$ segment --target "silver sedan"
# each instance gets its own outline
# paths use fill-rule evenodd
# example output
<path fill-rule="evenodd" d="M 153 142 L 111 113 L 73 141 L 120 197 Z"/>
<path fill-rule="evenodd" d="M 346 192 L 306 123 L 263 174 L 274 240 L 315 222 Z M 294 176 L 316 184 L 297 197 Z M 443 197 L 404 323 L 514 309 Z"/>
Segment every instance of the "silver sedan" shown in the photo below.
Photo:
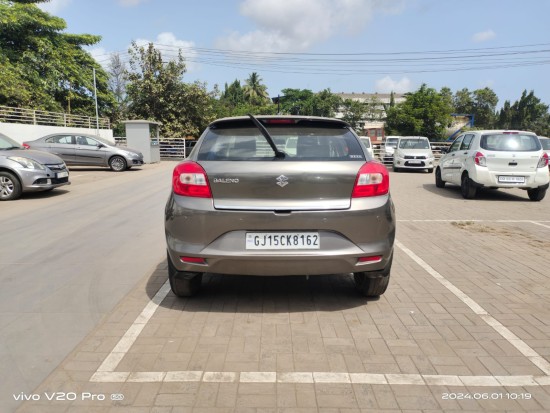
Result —
<path fill-rule="evenodd" d="M 52 153 L 57 155 L 63 159 L 68 166 L 99 166 L 110 167 L 113 171 L 118 172 L 129 169 L 134 166 L 139 166 L 144 164 L 142 153 L 136 150 L 125 147 L 118 147 L 99 137 L 90 135 L 73 133 L 58 133 L 45 136 L 36 140 L 24 142 L 23 146 L 29 149 L 36 149 Z"/>

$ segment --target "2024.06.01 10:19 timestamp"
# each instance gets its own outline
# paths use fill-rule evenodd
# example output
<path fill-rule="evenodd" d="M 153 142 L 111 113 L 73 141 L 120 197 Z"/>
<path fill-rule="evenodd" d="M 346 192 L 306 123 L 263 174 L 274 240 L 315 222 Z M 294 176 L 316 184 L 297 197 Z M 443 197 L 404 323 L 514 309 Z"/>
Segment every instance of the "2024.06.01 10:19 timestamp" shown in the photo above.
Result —
<path fill-rule="evenodd" d="M 442 393 L 442 399 L 445 400 L 530 400 L 533 396 L 529 393 L 507 393 L 495 392 L 491 393 L 487 392 L 481 393 Z"/>

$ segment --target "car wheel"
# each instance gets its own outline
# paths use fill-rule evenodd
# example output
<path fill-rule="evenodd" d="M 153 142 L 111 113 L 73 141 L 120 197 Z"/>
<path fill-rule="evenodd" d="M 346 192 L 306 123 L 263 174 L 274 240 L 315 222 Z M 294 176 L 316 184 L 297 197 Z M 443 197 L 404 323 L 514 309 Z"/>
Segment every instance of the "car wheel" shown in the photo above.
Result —
<path fill-rule="evenodd" d="M 477 190 L 477 188 L 472 184 L 472 180 L 469 178 L 468 174 L 464 174 L 462 177 L 461 184 L 461 191 L 463 198 L 467 199 L 471 199 L 475 198 Z"/>
<path fill-rule="evenodd" d="M 358 272 L 353 274 L 356 287 L 363 295 L 369 297 L 375 297 L 383 294 L 386 290 L 388 286 L 390 277 L 390 273 L 393 257 L 392 257 L 384 270 L 373 272 Z"/>
<path fill-rule="evenodd" d="M 432 172 L 433 174 L 433 168 L 429 168 L 428 170 L 427 168 L 427 172 L 431 174 Z"/>
<path fill-rule="evenodd" d="M 393 171 L 395 172 L 399 172 L 400 171 L 398 167 L 393 166 Z"/>
<path fill-rule="evenodd" d="M 4 171 L 0 171 L 0 200 L 2 201 L 13 200 L 19 198 L 22 192 L 22 187 L 18 179 L 12 174 L 8 172 Z"/>
<path fill-rule="evenodd" d="M 442 181 L 441 172 L 441 171 L 438 167 L 435 172 L 435 183 L 436 187 L 440 188 L 444 188 L 446 183 L 443 179 Z"/>
<path fill-rule="evenodd" d="M 172 292 L 178 297 L 189 297 L 195 295 L 200 289 L 202 282 L 202 273 L 194 272 L 186 272 L 178 271 L 173 265 L 169 256 L 167 257 L 168 265 L 168 270 L 169 280 Z"/>
<path fill-rule="evenodd" d="M 109 165 L 112 170 L 116 172 L 120 172 L 126 170 L 127 166 L 126 161 L 123 157 L 119 156 L 113 156 L 109 161 Z"/>
<path fill-rule="evenodd" d="M 533 201 L 541 201 L 545 196 L 547 189 L 548 188 L 535 188 L 533 189 L 528 189 L 527 192 L 530 200 Z"/>

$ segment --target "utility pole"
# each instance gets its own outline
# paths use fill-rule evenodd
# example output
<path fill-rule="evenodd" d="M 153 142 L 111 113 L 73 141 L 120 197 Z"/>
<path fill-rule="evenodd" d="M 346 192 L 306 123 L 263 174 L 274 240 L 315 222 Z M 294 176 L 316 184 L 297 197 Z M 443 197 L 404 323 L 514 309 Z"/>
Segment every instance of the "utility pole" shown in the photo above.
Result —
<path fill-rule="evenodd" d="M 95 106 L 96 116 L 96 133 L 98 137 L 99 135 L 99 126 L 98 107 L 97 96 L 96 79 L 96 75 L 95 66 L 93 69 L 94 93 Z"/>

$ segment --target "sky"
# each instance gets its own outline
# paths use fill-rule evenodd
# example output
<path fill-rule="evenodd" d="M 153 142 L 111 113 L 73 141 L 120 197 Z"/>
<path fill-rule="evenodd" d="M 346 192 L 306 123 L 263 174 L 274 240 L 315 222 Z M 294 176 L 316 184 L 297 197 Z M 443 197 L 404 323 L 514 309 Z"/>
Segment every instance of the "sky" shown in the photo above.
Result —
<path fill-rule="evenodd" d="M 119 53 L 123 61 L 128 61 L 130 43 L 146 44 L 153 41 L 165 60 L 173 58 L 181 48 L 188 68 L 183 80 L 204 82 L 210 91 L 217 85 L 220 89 L 238 79 L 242 85 L 252 72 L 258 73 L 273 98 L 286 88 L 307 89 L 317 92 L 328 88 L 334 93 L 402 93 L 415 91 L 424 83 L 437 90 L 448 86 L 453 93 L 464 88 L 474 90 L 489 87 L 499 96 L 498 108 L 507 100 L 514 102 L 519 99 L 523 90 L 532 91 L 545 103 L 550 105 L 550 1 L 540 0 L 293 0 L 52 0 L 39 7 L 67 21 L 67 33 L 101 35 L 102 41 L 86 49 L 107 69 L 112 53 Z"/>

